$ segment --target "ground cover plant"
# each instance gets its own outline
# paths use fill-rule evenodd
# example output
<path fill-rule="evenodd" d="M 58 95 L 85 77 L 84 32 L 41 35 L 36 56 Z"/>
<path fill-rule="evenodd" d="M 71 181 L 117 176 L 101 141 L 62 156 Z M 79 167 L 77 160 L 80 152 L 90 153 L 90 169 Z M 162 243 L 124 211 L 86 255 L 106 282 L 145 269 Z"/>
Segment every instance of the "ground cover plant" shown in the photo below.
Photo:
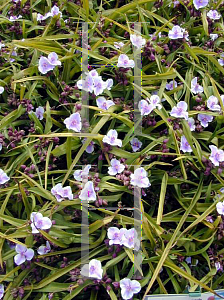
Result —
<path fill-rule="evenodd" d="M 78 1 L 10 0 L 0 2 L 0 220 L 0 299 L 120 299 L 142 299 L 151 294 L 176 294 L 201 289 L 212 292 L 223 287 L 224 183 L 224 115 L 224 100 L 223 1 L 202 0 L 184 1 L 157 0 L 119 1 Z"/>

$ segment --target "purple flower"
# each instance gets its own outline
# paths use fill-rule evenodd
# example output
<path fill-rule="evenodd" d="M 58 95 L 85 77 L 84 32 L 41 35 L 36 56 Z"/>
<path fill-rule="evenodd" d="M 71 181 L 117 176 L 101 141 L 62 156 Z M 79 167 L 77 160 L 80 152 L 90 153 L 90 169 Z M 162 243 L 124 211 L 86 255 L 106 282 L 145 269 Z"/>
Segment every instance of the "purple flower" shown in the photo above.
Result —
<path fill-rule="evenodd" d="M 99 76 L 95 78 L 94 76 L 94 86 L 93 91 L 94 89 L 94 94 L 97 96 L 103 93 L 104 89 L 108 88 L 107 87 L 107 84 L 103 81 L 101 76 Z"/>
<path fill-rule="evenodd" d="M 119 49 L 123 47 L 124 45 L 124 43 L 122 42 L 114 42 L 114 45 L 116 49 Z"/>
<path fill-rule="evenodd" d="M 187 121 L 190 128 L 190 131 L 195 131 L 195 122 L 194 118 L 190 117 L 190 119 L 189 117 Z"/>
<path fill-rule="evenodd" d="M 176 105 L 178 106 L 173 107 L 170 113 L 171 116 L 178 118 L 185 118 L 183 119 L 188 120 L 188 114 L 187 109 L 188 107 L 186 102 L 182 101 L 181 101 Z"/>
<path fill-rule="evenodd" d="M 105 83 L 106 84 L 106 88 L 107 90 L 111 90 L 111 88 L 113 85 L 113 79 L 107 79 Z"/>
<path fill-rule="evenodd" d="M 51 220 L 47 217 L 43 217 L 43 215 L 42 214 L 37 212 L 33 212 L 30 217 L 31 223 L 32 233 L 34 234 L 39 233 L 39 231 L 38 229 L 42 230 L 46 230 L 51 228 L 52 224 Z"/>
<path fill-rule="evenodd" d="M 221 109 L 220 105 L 218 105 L 218 99 L 214 96 L 213 95 L 209 97 L 207 101 L 207 106 L 210 110 L 215 111 L 220 111 Z"/>
<path fill-rule="evenodd" d="M 111 129 L 107 134 L 107 135 L 104 136 L 103 141 L 103 142 L 108 144 L 114 146 L 122 147 L 122 141 L 116 137 L 118 137 L 118 134 L 116 130 Z"/>
<path fill-rule="evenodd" d="M 134 138 L 130 141 L 131 147 L 132 145 L 132 150 L 135 152 L 139 150 L 141 148 L 142 144 L 143 143 L 136 138 Z"/>
<path fill-rule="evenodd" d="M 219 36 L 217 35 L 219 34 L 212 34 L 211 32 L 210 37 L 214 42 Z"/>
<path fill-rule="evenodd" d="M 39 255 L 43 255 L 46 254 L 51 251 L 51 247 L 49 242 L 47 240 L 46 242 L 46 246 L 40 246 L 37 251 Z"/>
<path fill-rule="evenodd" d="M 224 201 L 222 202 L 218 202 L 216 205 L 217 212 L 221 215 L 224 215 Z"/>
<path fill-rule="evenodd" d="M 43 107 L 39 106 L 40 107 L 36 108 L 35 114 L 39 120 L 42 120 L 43 119 L 44 109 Z"/>
<path fill-rule="evenodd" d="M 82 180 L 84 176 L 88 176 L 89 172 L 90 168 L 91 170 L 91 165 L 89 164 L 88 166 L 87 164 L 83 170 L 76 170 L 73 175 L 76 180 L 78 181 L 82 181 Z"/>
<path fill-rule="evenodd" d="M 45 74 L 51 70 L 55 69 L 54 68 L 54 67 L 49 61 L 46 57 L 42 56 L 41 56 L 39 60 L 38 70 L 39 70 L 41 74 Z"/>
<path fill-rule="evenodd" d="M 129 60 L 128 56 L 125 54 L 121 54 L 118 59 L 117 67 L 130 68 L 134 68 L 135 64 L 133 60 Z"/>
<path fill-rule="evenodd" d="M 224 54 L 223 52 L 220 56 L 221 56 L 220 60 L 219 58 L 218 61 L 221 66 L 224 66 Z"/>
<path fill-rule="evenodd" d="M 208 5 L 209 0 L 193 0 L 193 3 L 196 9 L 199 10 L 197 9 L 202 8 Z"/>
<path fill-rule="evenodd" d="M 177 39 L 185 37 L 183 35 L 183 30 L 180 26 L 176 25 L 174 26 L 173 26 L 172 30 L 169 30 L 168 37 L 171 39 Z"/>
<path fill-rule="evenodd" d="M 77 86 L 78 88 L 88 92 L 92 93 L 94 89 L 94 83 L 93 78 L 95 78 L 90 75 L 87 75 L 86 79 L 84 80 L 82 79 L 77 82 Z"/>
<path fill-rule="evenodd" d="M 95 144 L 92 140 L 89 145 L 87 147 L 85 151 L 90 154 L 91 153 L 94 151 L 94 144 Z M 84 138 L 82 141 L 83 145 L 84 144 L 87 138 Z"/>
<path fill-rule="evenodd" d="M 34 256 L 34 250 L 30 248 L 29 249 L 26 247 L 19 244 L 17 244 L 15 248 L 15 249 L 18 254 L 14 256 L 14 261 L 16 265 L 20 265 L 24 263 L 26 260 L 31 261 Z"/>
<path fill-rule="evenodd" d="M 102 278 L 103 271 L 102 266 L 100 261 L 95 259 L 91 259 L 93 260 L 90 260 L 89 264 L 86 264 L 82 267 L 80 272 L 82 276 L 92 278 L 101 280 Z"/>
<path fill-rule="evenodd" d="M 123 245 L 122 238 L 122 237 L 127 230 L 128 229 L 122 228 L 123 229 L 119 229 L 116 227 L 110 227 L 108 230 L 107 235 L 110 240 L 109 243 L 109 245 L 112 245 L 117 244 L 122 246 Z"/>
<path fill-rule="evenodd" d="M 203 93 L 203 87 L 197 83 L 197 79 L 199 78 L 195 77 L 191 80 L 191 92 L 195 94 L 202 93 Z"/>
<path fill-rule="evenodd" d="M 170 91 L 171 90 L 172 90 L 177 87 L 177 82 L 174 80 L 170 81 L 170 82 L 166 84 L 166 89 Z"/>
<path fill-rule="evenodd" d="M 209 147 L 211 150 L 211 156 L 210 154 L 209 158 L 214 165 L 215 166 L 219 166 L 219 163 L 224 161 L 224 151 L 219 149 L 215 146 L 213 145 L 209 145 Z"/>
<path fill-rule="evenodd" d="M 67 129 L 70 129 L 75 131 L 76 132 L 80 132 L 82 127 L 81 118 L 80 114 L 77 112 L 72 114 L 71 113 L 70 117 L 69 117 L 64 120 L 64 124 L 65 124 Z"/>
<path fill-rule="evenodd" d="M 112 176 L 118 174 L 118 173 L 122 173 L 124 171 L 125 167 L 124 165 L 120 163 L 120 161 L 116 159 L 112 159 L 111 162 L 111 167 L 108 168 L 108 174 Z"/>
<path fill-rule="evenodd" d="M 140 240 L 138 239 L 138 235 L 136 230 L 134 229 L 136 228 L 132 228 L 123 232 L 125 233 L 122 236 L 122 242 L 125 247 L 138 251 L 140 247 Z"/>
<path fill-rule="evenodd" d="M 201 123 L 201 126 L 205 127 L 203 128 L 208 127 L 208 123 L 211 122 L 212 122 L 213 118 L 213 116 L 204 114 L 198 114 L 198 119 Z"/>
<path fill-rule="evenodd" d="M 0 299 L 2 299 L 4 295 L 4 285 L 2 284 L 0 284 Z"/>
<path fill-rule="evenodd" d="M 223 271 L 223 266 L 219 263 L 221 262 L 215 262 L 215 266 L 217 271 Z"/>
<path fill-rule="evenodd" d="M 17 16 L 10 16 L 9 21 L 13 22 L 18 20 L 19 19 L 23 18 L 22 17 L 21 15 Z"/>
<path fill-rule="evenodd" d="M 125 278 L 121 280 L 120 281 L 121 295 L 123 299 L 127 300 L 132 298 L 134 294 L 136 294 L 140 292 L 141 288 L 141 286 L 139 282 L 135 280 L 130 280 L 129 278 Z"/>
<path fill-rule="evenodd" d="M 12 51 L 11 56 L 17 57 L 17 52 L 16 51 Z M 14 62 L 16 60 L 14 58 L 10 58 L 9 60 L 10 62 Z M 15 47 L 15 49 L 16 49 L 16 48 Z"/>
<path fill-rule="evenodd" d="M 56 5 L 54 5 L 51 10 L 51 15 L 53 16 L 57 16 L 59 13 L 61 18 L 62 14 L 59 9 Z"/>
<path fill-rule="evenodd" d="M 211 10 L 207 13 L 207 17 L 208 17 L 212 20 L 219 20 L 221 18 L 221 14 L 219 14 L 217 10 Z"/>
<path fill-rule="evenodd" d="M 63 188 L 61 183 L 60 183 L 56 185 L 51 189 L 52 196 L 53 194 L 56 198 L 58 202 L 61 202 L 63 199 L 68 198 L 70 200 L 74 199 L 73 198 L 73 196 L 72 191 L 70 186 L 68 186 Z"/>
<path fill-rule="evenodd" d="M 182 135 L 181 140 L 180 151 L 181 149 L 184 153 L 187 152 L 192 152 L 192 149 L 185 136 L 183 136 Z"/>
<path fill-rule="evenodd" d="M 140 36 L 135 34 L 131 34 L 130 37 L 131 42 L 133 46 L 134 46 L 138 49 L 140 49 L 146 44 L 146 40 Z"/>
<path fill-rule="evenodd" d="M 144 168 L 140 167 L 141 168 L 137 168 L 134 172 L 134 174 L 131 174 L 131 182 L 130 182 L 133 186 L 137 186 L 143 188 L 147 188 L 151 185 L 147 176 L 147 173 Z"/>
<path fill-rule="evenodd" d="M 84 200 L 95 201 L 96 199 L 96 194 L 94 188 L 93 183 L 92 181 L 88 181 L 85 185 L 83 189 L 82 188 L 81 192 L 79 196 L 79 199 Z"/>
<path fill-rule="evenodd" d="M 58 56 L 55 52 L 51 52 L 48 56 L 48 60 L 51 65 L 54 66 L 61 66 L 61 62 L 58 60 Z"/>
<path fill-rule="evenodd" d="M 10 180 L 10 176 L 9 178 L 6 173 L 1 169 L 0 170 L 0 184 L 3 184 Z"/>
<path fill-rule="evenodd" d="M 138 107 L 142 116 L 145 116 L 151 113 L 153 109 L 153 106 L 149 104 L 150 103 L 146 100 L 141 100 L 138 105 Z"/>
<path fill-rule="evenodd" d="M 102 109 L 104 110 L 108 110 L 109 108 L 110 107 L 116 104 L 111 100 L 107 100 L 103 97 L 98 97 L 96 100 L 97 106 Z"/>

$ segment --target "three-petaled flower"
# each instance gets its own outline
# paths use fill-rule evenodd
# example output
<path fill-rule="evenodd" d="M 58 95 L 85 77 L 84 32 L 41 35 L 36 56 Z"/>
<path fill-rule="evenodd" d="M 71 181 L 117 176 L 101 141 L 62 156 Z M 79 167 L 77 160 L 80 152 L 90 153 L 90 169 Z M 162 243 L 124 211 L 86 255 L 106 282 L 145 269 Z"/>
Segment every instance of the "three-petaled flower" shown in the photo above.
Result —
<path fill-rule="evenodd" d="M 24 263 L 26 260 L 31 261 L 34 256 L 34 250 L 30 248 L 29 249 L 26 247 L 22 245 L 18 244 L 17 244 L 15 248 L 15 249 L 17 253 L 14 258 L 14 263 L 15 261 L 16 265 L 20 265 Z"/>

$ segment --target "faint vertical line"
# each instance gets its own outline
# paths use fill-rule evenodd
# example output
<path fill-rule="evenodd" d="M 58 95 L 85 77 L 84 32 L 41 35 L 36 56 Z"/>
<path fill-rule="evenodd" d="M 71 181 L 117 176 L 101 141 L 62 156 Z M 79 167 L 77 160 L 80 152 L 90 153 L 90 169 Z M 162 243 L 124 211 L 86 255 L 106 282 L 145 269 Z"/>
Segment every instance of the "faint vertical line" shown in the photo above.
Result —
<path fill-rule="evenodd" d="M 141 248 L 142 238 L 142 211 L 141 192 L 141 188 L 134 186 L 134 227 L 137 233 L 137 236 L 136 236 L 134 241 L 135 247 L 139 248 L 138 250 L 134 250 L 134 275 L 136 276 L 134 277 L 144 275 L 140 273 L 136 265 L 138 265 L 142 271 L 142 252 Z M 134 170 L 136 170 L 139 166 L 134 165 Z M 139 242 L 140 240 L 140 244 L 139 246 Z"/>
<path fill-rule="evenodd" d="M 138 48 L 134 46 L 133 53 L 135 65 L 134 68 L 134 135 L 137 135 L 142 133 L 142 118 L 140 112 L 138 108 L 138 105 L 141 100 L 142 88 L 142 68 L 141 53 L 141 49 L 136 49 Z M 134 25 L 134 30 L 136 35 L 141 35 L 141 22 L 135 22 Z"/>
<path fill-rule="evenodd" d="M 86 22 L 82 22 L 82 46 L 81 65 L 81 79 L 84 81 L 87 75 L 86 74 L 88 71 L 88 48 L 89 50 L 88 43 L 88 23 Z M 82 107 L 80 114 L 82 119 L 82 132 L 86 131 L 86 128 L 90 127 L 85 125 L 87 121 L 89 125 L 89 107 L 88 109 L 89 101 L 89 92 L 82 89 L 81 91 L 81 95 Z"/>

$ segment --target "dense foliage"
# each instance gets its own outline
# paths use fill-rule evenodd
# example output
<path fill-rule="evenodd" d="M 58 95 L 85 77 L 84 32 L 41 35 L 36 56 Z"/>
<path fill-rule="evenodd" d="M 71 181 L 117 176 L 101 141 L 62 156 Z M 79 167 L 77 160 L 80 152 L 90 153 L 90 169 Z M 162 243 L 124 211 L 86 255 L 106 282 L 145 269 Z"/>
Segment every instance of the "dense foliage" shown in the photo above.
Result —
<path fill-rule="evenodd" d="M 0 298 L 7 299 L 114 299 L 144 299 L 145 294 L 182 293 L 199 287 L 211 292 L 223 286 L 224 184 L 224 143 L 223 139 L 224 105 L 223 0 L 193 0 L 173 1 L 169 0 L 103 1 L 93 0 L 25 1 L 0 1 L 0 189 Z M 88 207 L 89 264 L 82 266 L 84 244 L 82 224 Z M 88 56 L 88 69 L 83 59 Z M 140 212 L 136 220 L 137 205 Z M 141 263 L 135 258 L 142 257 Z"/>

